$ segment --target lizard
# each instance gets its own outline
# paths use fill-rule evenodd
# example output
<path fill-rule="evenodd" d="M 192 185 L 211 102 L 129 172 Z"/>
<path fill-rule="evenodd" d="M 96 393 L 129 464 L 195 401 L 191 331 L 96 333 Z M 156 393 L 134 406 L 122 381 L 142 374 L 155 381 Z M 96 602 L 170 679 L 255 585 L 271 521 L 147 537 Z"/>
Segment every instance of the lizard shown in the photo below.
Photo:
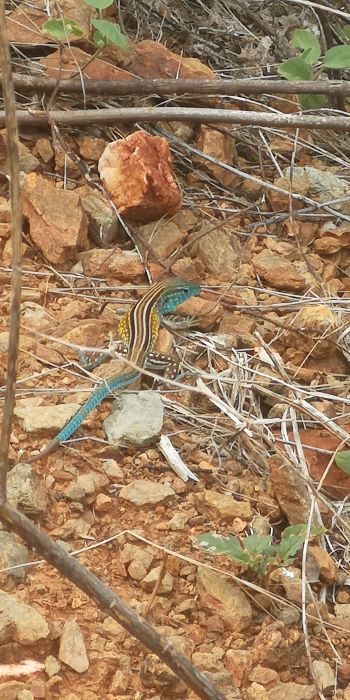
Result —
<path fill-rule="evenodd" d="M 158 363 L 162 367 L 173 362 L 170 357 L 152 352 L 158 336 L 161 321 L 164 314 L 173 312 L 177 306 L 187 299 L 200 293 L 200 287 L 197 283 L 185 281 L 179 278 L 172 278 L 152 285 L 145 295 L 125 314 L 121 318 L 118 325 L 118 332 L 125 346 L 126 359 L 130 362 L 130 367 L 127 371 L 111 376 L 95 389 L 87 400 L 70 420 L 42 451 L 25 460 L 26 463 L 32 463 L 48 455 L 61 443 L 67 441 L 78 428 L 91 411 L 113 392 L 131 384 L 138 378 L 149 361 Z"/>

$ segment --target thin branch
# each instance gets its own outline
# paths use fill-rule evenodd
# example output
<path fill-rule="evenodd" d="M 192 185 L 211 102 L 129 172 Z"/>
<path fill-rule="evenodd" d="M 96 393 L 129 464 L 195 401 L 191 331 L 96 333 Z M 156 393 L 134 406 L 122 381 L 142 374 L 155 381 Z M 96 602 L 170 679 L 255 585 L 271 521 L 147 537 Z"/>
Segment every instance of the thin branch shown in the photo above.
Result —
<path fill-rule="evenodd" d="M 329 13 L 335 14 L 344 18 L 350 21 L 350 13 L 327 6 L 319 3 L 313 2 L 310 0 L 285 0 L 289 3 L 299 5 L 297 4 L 303 5 L 307 7 L 323 10 Z"/>
<path fill-rule="evenodd" d="M 84 93 L 92 95 L 115 95 L 119 96 L 140 95 L 182 95 L 186 94 L 212 95 L 216 94 L 234 96 L 244 94 L 248 95 L 269 93 L 273 95 L 278 94 L 309 94 L 350 95 L 350 81 L 330 81 L 326 80 L 289 82 L 281 79 L 240 79 L 218 80 L 172 79 L 134 79 L 127 80 L 102 80 L 86 79 L 84 83 Z M 56 78 L 38 75 L 13 74 L 14 87 L 20 92 L 33 91 L 52 91 L 56 86 Z M 81 94 L 82 90 L 82 80 L 71 78 L 69 79 L 61 79 L 59 83 L 59 92 Z"/>
<path fill-rule="evenodd" d="M 314 129 L 328 129 L 345 132 L 350 131 L 350 117 L 291 114 L 282 114 L 278 112 L 258 112 L 222 109 L 173 107 L 150 107 L 145 108 L 117 108 L 61 111 L 53 110 L 50 114 L 56 124 L 63 125 L 115 124 L 122 122 L 153 122 L 162 120 L 171 121 L 191 121 L 197 123 L 225 123 L 252 126 L 276 127 L 283 128 L 296 127 Z M 29 112 L 22 110 L 17 110 L 17 122 L 22 126 L 29 127 L 48 124 L 48 116 L 46 112 Z M 5 120 L 4 112 L 0 110 L 0 127 L 4 126 Z"/>
<path fill-rule="evenodd" d="M 0 503 L 4 503 L 6 499 L 6 484 L 8 468 L 8 455 L 15 397 L 15 393 L 19 339 L 21 287 L 21 248 L 22 220 L 19 177 L 19 144 L 14 93 L 11 80 L 11 66 L 6 27 L 5 0 L 0 0 L 0 65 L 2 72 L 2 81 L 5 111 L 4 121 L 7 131 L 7 145 L 10 174 L 11 222 L 12 264 L 11 283 L 10 325 L 7 366 L 7 374 L 0 442 Z"/>

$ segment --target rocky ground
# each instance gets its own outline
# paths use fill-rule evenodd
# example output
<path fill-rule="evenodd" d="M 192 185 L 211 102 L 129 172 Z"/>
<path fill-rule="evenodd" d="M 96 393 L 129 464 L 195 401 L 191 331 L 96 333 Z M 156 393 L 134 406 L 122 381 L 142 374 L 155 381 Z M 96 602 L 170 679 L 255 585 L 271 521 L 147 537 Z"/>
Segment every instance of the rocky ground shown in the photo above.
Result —
<path fill-rule="evenodd" d="M 164 123 L 77 127 L 54 133 L 42 127 L 21 130 L 22 201 L 24 214 L 21 331 L 15 416 L 11 438 L 8 494 L 11 501 L 191 658 L 193 665 L 206 673 L 229 700 L 312 700 L 317 697 L 350 700 L 349 476 L 336 465 L 335 452 L 349 450 L 349 369 L 350 229 L 349 138 L 345 133 Z M 5 700 L 37 698 L 75 700 L 195 697 L 169 669 L 14 535 L 0 530 L 0 697 Z M 289 38 L 294 26 L 312 29 L 322 38 L 322 24 L 308 7 L 292 3 L 265 4 L 187 3 L 121 4 L 118 20 L 130 40 L 125 53 L 106 51 L 85 67 L 85 77 L 104 79 L 172 77 L 196 78 L 261 77 L 291 53 Z M 119 362 L 110 342 L 117 339 L 117 321 L 148 286 L 147 273 L 156 280 L 165 271 L 202 283 L 202 294 L 187 301 L 160 332 L 158 350 L 176 350 L 182 370 L 175 384 L 147 376 L 119 396 L 106 401 L 90 415 L 72 441 L 31 466 L 24 459 L 40 451 L 77 410 L 99 378 L 114 371 Z M 44 8 L 20 5 L 8 13 L 15 71 L 33 73 L 33 64 L 55 77 L 61 60 L 65 77 L 71 77 L 93 54 L 87 42 L 59 50 L 40 33 Z M 9 331 L 11 248 L 6 131 L 0 131 L 0 370 L 4 389 Z M 293 113 L 299 109 L 296 97 L 264 95 L 258 98 L 192 98 L 190 104 Z M 241 558 L 206 550 L 198 539 L 213 534 L 240 539 L 255 534 L 261 550 Z M 83 368 L 79 350 L 91 351 L 110 347 L 109 360 L 92 374 Z M 305 525 L 302 537 L 290 556 L 279 549 L 287 526 Z M 116 141 L 116 175 L 111 184 L 101 162 L 110 141 Z M 110 106 L 161 105 L 161 98 L 109 98 Z M 55 109 L 83 108 L 82 98 L 56 95 Z M 29 98 L 16 93 L 21 109 L 39 101 L 34 90 Z M 113 196 L 126 227 L 117 219 L 111 201 Z M 106 107 L 106 98 L 95 98 L 90 103 Z M 274 551 L 262 547 L 269 535 Z M 331 16 L 332 29 L 338 29 L 338 18 Z"/>

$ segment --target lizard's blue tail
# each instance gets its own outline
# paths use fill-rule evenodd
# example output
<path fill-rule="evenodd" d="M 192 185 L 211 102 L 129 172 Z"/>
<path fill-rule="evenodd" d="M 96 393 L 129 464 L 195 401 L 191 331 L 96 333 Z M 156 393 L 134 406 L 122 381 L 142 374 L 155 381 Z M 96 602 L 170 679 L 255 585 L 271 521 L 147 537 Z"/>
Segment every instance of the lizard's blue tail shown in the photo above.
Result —
<path fill-rule="evenodd" d="M 58 433 L 55 439 L 58 442 L 63 442 L 69 439 L 74 432 L 78 429 L 83 421 L 95 407 L 96 407 L 106 398 L 112 393 L 117 390 L 132 383 L 138 378 L 140 373 L 136 371 L 134 371 L 127 374 L 118 375 L 104 380 L 104 383 L 97 387 L 90 397 L 82 406 L 63 429 Z"/>

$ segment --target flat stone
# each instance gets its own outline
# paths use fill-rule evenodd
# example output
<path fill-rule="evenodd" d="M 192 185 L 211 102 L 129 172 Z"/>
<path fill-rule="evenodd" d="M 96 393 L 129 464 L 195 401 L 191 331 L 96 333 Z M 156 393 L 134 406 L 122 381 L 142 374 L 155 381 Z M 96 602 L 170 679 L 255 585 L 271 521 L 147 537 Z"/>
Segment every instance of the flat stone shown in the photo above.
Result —
<path fill-rule="evenodd" d="M 250 520 L 252 513 L 251 507 L 249 501 L 238 501 L 232 496 L 212 490 L 206 490 L 203 492 L 196 494 L 194 499 L 196 508 L 199 513 L 203 513 L 216 522 L 232 521 L 236 518 L 240 518 Z"/>
<path fill-rule="evenodd" d="M 121 441 L 129 443 L 136 446 L 142 446 L 148 443 L 159 434 L 163 426 L 164 412 L 164 406 L 160 394 L 152 390 L 148 390 L 133 394 L 122 394 L 118 400 L 113 405 L 112 412 L 104 422 L 103 426 L 109 442 L 114 445 L 118 445 Z"/>
<path fill-rule="evenodd" d="M 24 567 L 18 567 L 19 564 L 26 564 L 29 560 L 29 556 L 27 548 L 11 533 L 4 531 L 0 531 L 0 569 L 5 569 L 11 567 L 17 567 L 3 574 L 7 577 L 5 578 L 12 577 L 19 580 L 23 580 L 28 572 L 28 568 Z"/>
<path fill-rule="evenodd" d="M 45 658 L 45 671 L 49 678 L 53 676 L 58 674 L 61 668 L 61 666 L 59 662 L 56 657 L 50 655 Z"/>
<path fill-rule="evenodd" d="M 252 611 L 251 606 L 247 597 L 239 588 L 234 586 L 224 577 L 203 567 L 199 567 L 197 575 L 197 587 L 201 603 L 203 607 L 208 609 L 219 616 L 226 628 L 237 632 L 245 629 L 251 624 L 252 618 Z"/>
<path fill-rule="evenodd" d="M 299 684 L 294 682 L 289 682 L 287 683 L 279 683 L 272 689 L 268 691 L 268 700 L 315 700 L 317 696 L 316 690 L 314 685 Z"/>
<path fill-rule="evenodd" d="M 305 289 L 306 281 L 303 275 L 301 275 L 295 265 L 287 259 L 266 249 L 253 256 L 252 261 L 253 266 L 257 274 L 267 283 L 276 289 L 280 290 L 295 291 L 302 291 Z"/>
<path fill-rule="evenodd" d="M 48 498 L 47 491 L 44 479 L 27 464 L 23 463 L 19 463 L 9 472 L 7 482 L 7 493 L 9 502 L 29 517 L 39 517 L 46 513 L 48 506 Z"/>
<path fill-rule="evenodd" d="M 16 406 L 14 410 L 15 415 L 23 420 L 23 429 L 28 433 L 35 433 L 41 430 L 46 430 L 59 431 L 80 408 L 80 404 L 73 403 L 68 404 L 52 405 L 41 405 L 37 407 L 33 405 L 23 406 Z"/>
<path fill-rule="evenodd" d="M 49 628 L 47 622 L 41 614 L 31 606 L 23 603 L 14 596 L 6 593 L 0 590 L 0 612 L 6 613 L 9 619 L 13 622 L 15 629 L 13 636 L 14 640 L 25 645 L 33 644 L 41 639 L 46 639 L 49 634 Z"/>
<path fill-rule="evenodd" d="M 159 578 L 162 567 L 158 566 L 151 570 L 145 577 L 142 582 L 143 588 L 147 591 L 152 592 Z M 157 593 L 165 595 L 168 594 L 172 591 L 174 582 L 173 576 L 168 572 L 166 570 L 161 582 Z"/>
<path fill-rule="evenodd" d="M 111 479 L 118 479 L 122 482 L 124 479 L 124 473 L 122 469 L 115 460 L 112 459 L 102 460 L 102 469 L 105 474 Z"/>
<path fill-rule="evenodd" d="M 89 667 L 89 662 L 82 632 L 77 622 L 74 620 L 69 620 L 65 623 L 60 641 L 59 656 L 60 661 L 64 663 L 78 673 L 83 673 L 87 671 Z"/>
<path fill-rule="evenodd" d="M 138 506 L 149 505 L 162 502 L 172 496 L 176 496 L 174 490 L 168 485 L 147 480 L 140 479 L 132 482 L 120 490 L 119 494 L 119 498 L 130 502 Z"/>
<path fill-rule="evenodd" d="M 56 188 L 50 181 L 34 173 L 30 173 L 25 180 L 22 195 L 23 214 L 28 219 L 31 238 L 50 262 L 55 264 L 62 263 L 74 259 L 78 250 L 83 250 L 88 247 L 87 234 L 87 217 L 81 205 L 79 195 L 75 192 Z"/>
<path fill-rule="evenodd" d="M 64 492 L 65 497 L 73 501 L 82 501 L 85 497 L 94 496 L 96 492 L 104 488 L 109 484 L 109 480 L 105 475 L 98 472 L 92 471 L 88 473 L 79 475 L 75 481 L 70 483 Z"/>
<path fill-rule="evenodd" d="M 335 683 L 335 674 L 329 663 L 321 660 L 313 660 L 312 665 L 316 681 L 318 685 L 322 691 L 334 689 Z"/>

